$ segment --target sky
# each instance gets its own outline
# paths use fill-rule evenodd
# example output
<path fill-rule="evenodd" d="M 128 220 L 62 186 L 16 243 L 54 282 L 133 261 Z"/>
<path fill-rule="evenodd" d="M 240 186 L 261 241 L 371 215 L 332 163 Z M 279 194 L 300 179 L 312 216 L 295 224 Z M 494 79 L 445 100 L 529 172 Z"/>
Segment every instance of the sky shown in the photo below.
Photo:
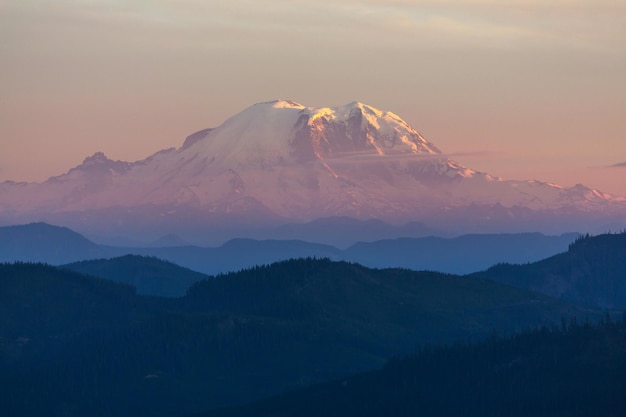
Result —
<path fill-rule="evenodd" d="M 185 137 L 196 131 L 221 124 L 227 118 L 257 102 L 280 98 L 315 107 L 339 106 L 356 100 L 397 114 L 450 157 L 468 167 L 507 179 L 533 179 L 569 186 L 579 183 L 626 197 L 626 2 L 622 0 L 341 0 L 0 0 L 0 180 L 42 181 L 65 172 L 99 150 L 112 159 L 135 162 L 159 150 L 182 145 Z"/>

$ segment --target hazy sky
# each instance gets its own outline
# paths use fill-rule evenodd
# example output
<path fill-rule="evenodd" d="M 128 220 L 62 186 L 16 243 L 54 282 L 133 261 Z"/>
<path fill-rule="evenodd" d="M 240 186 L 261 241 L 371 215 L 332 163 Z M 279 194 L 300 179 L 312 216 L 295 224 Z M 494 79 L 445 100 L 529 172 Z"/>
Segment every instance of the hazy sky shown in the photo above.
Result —
<path fill-rule="evenodd" d="M 113 159 L 138 160 L 164 148 L 181 146 L 185 137 L 198 130 L 219 125 L 224 119 L 257 102 L 278 98 L 291 99 L 308 106 L 338 106 L 357 100 L 398 114 L 438 147 L 464 165 L 508 179 L 535 179 L 569 185 L 581 182 L 608 192 L 626 195 L 626 0 L 465 0 L 435 1 L 387 0 L 0 0 L 0 180 L 40 181 L 68 170 L 98 150 Z"/>

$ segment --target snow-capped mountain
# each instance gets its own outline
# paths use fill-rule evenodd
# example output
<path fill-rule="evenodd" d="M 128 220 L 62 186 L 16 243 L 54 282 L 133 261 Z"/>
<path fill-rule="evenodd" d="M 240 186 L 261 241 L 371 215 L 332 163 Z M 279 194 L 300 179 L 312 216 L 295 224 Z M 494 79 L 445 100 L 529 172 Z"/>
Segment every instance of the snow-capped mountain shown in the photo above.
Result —
<path fill-rule="evenodd" d="M 81 230 L 89 230 L 90 225 L 123 231 L 138 227 L 162 229 L 158 233 L 181 233 L 181 229 L 212 225 L 222 227 L 310 221 L 320 217 L 347 216 L 361 219 L 376 218 L 394 222 L 423 221 L 458 227 L 462 224 L 486 225 L 494 217 L 513 222 L 537 217 L 539 213 L 575 218 L 588 217 L 624 219 L 626 200 L 581 186 L 566 188 L 536 181 L 508 181 L 464 167 L 446 157 L 397 115 L 355 102 L 340 107 L 310 108 L 291 101 L 279 100 L 254 105 L 227 120 L 219 127 L 198 132 L 188 137 L 180 148 L 164 150 L 138 162 L 113 161 L 98 152 L 66 173 L 41 183 L 23 183 L 7 182 L 0 184 L 0 222 L 6 223 L 57 219 Z"/>

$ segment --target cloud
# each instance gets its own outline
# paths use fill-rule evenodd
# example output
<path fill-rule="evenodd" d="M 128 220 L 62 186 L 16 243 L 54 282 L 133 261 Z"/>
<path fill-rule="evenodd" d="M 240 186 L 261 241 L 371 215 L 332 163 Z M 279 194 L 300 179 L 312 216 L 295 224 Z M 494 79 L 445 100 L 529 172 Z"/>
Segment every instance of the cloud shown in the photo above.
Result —
<path fill-rule="evenodd" d="M 618 163 L 608 166 L 611 168 L 626 168 L 626 162 L 620 162 L 622 163 Z"/>
<path fill-rule="evenodd" d="M 497 158 L 508 155 L 507 152 L 497 151 L 470 151 L 466 152 L 458 152 L 444 153 L 443 156 L 452 157 L 480 157 L 478 158 L 493 157 Z"/>
<path fill-rule="evenodd" d="M 391 0 L 348 0 L 339 6 L 332 6 L 329 0 L 317 1 L 318 7 L 327 6 L 329 12 L 342 14 L 345 18 L 349 17 L 362 28 L 378 28 L 387 36 L 398 35 L 397 39 L 406 39 L 426 46 L 463 46 L 472 45 L 484 47 L 519 46 L 529 46 L 545 48 L 564 47 L 586 48 L 622 52 L 626 35 L 626 26 L 622 25 L 626 17 L 626 2 L 610 0 L 555 1 L 537 0 L 443 0 Z"/>
<path fill-rule="evenodd" d="M 274 40 L 277 35 L 313 41 L 335 39 L 345 43 L 391 44 L 418 45 L 430 47 L 475 45 L 484 47 L 520 45 L 549 46 L 581 46 L 622 51 L 626 37 L 626 3 L 620 0 L 508 0 L 348 0 L 340 2 L 333 0 L 253 0 L 206 1 L 202 0 L 139 0 L 131 2 L 116 0 L 60 0 L 53 2 L 37 0 L 8 0 L 6 10 L 17 9 L 56 18 L 96 22 L 178 30 L 199 35 L 214 35 L 223 42 L 238 38 L 237 34 L 255 33 L 249 38 L 250 42 L 263 38 Z M 209 41 L 213 37 L 205 36 L 202 40 Z"/>

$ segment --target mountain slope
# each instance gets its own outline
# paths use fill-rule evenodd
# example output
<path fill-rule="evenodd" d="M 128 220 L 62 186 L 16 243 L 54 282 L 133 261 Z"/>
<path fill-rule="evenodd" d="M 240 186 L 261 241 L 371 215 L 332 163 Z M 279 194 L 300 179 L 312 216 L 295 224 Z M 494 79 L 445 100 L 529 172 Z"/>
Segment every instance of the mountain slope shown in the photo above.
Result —
<path fill-rule="evenodd" d="M 64 227 L 55 226 L 40 222 L 22 225 L 0 227 L 0 262 L 31 261 L 39 262 L 58 263 L 69 262 L 80 259 L 86 259 L 99 255 L 100 247 L 80 234 Z"/>
<path fill-rule="evenodd" d="M 428 329 L 425 334 L 437 335 L 433 340 L 453 340 L 458 329 L 454 323 L 465 322 L 470 316 L 474 318 L 466 329 L 466 336 L 479 333 L 488 334 L 492 329 L 481 326 L 478 317 L 487 318 L 494 327 L 507 327 L 512 324 L 513 317 L 535 317 L 536 303 L 549 310 L 554 307 L 549 299 L 541 298 L 484 280 L 474 280 L 456 276 L 430 272 L 416 272 L 400 269 L 374 270 L 350 263 L 308 259 L 286 261 L 263 267 L 258 267 L 196 283 L 189 290 L 186 301 L 191 308 L 208 303 L 217 311 L 235 311 L 240 313 L 282 317 L 293 315 L 307 319 L 314 317 L 335 326 L 337 318 L 346 317 L 369 326 L 382 326 L 394 336 L 388 340 L 407 339 L 409 346 L 421 338 L 420 328 Z M 357 327 L 338 332 L 344 336 L 361 334 L 361 330 Z M 382 336 L 379 348 L 385 350 L 386 338 Z M 403 326 L 410 326 L 410 331 Z"/>
<path fill-rule="evenodd" d="M 390 356 L 412 352 L 418 345 L 486 336 L 495 330 L 510 332 L 571 316 L 586 317 L 596 313 L 491 282 L 431 273 L 416 273 L 404 270 L 375 271 L 355 265 L 324 260 L 298 260 L 262 267 L 196 283 L 184 298 L 170 299 L 137 296 L 130 287 L 43 265 L 0 265 L 0 412 L 4 415 L 96 416 L 177 415 L 246 402 L 303 386 L 382 366 Z"/>
<path fill-rule="evenodd" d="M 27 365 L 32 360 L 50 359 L 71 349 L 84 337 L 100 338 L 126 327 L 135 321 L 136 302 L 137 298 L 133 287 L 98 278 L 89 278 L 73 271 L 61 270 L 44 264 L 0 264 L 0 366 L 17 366 L 23 359 Z"/>
<path fill-rule="evenodd" d="M 554 297 L 582 304 L 611 309 L 626 309 L 626 233 L 582 237 L 571 245 L 568 251 L 538 262 L 526 265 L 515 265 L 503 264 L 495 266 L 486 271 L 471 275 L 480 279 L 487 279 L 538 292 Z"/>
<path fill-rule="evenodd" d="M 537 233 L 517 233 L 519 234 L 477 235 L 466 235 L 447 239 L 435 237 L 430 237 L 415 239 L 405 238 L 358 243 L 344 250 L 344 258 L 369 267 L 401 267 L 417 270 L 431 270 L 450 273 L 465 274 L 486 269 L 498 263 L 525 263 L 540 260 L 566 250 L 569 244 L 575 240 L 578 234 L 573 233 L 556 236 L 547 236 Z"/>
<path fill-rule="evenodd" d="M 251 106 L 214 129 L 206 129 L 190 136 L 180 148 L 163 150 L 141 161 L 130 163 L 110 160 L 99 152 L 66 173 L 39 184 L 3 182 L 0 186 L 0 223 L 17 223 L 36 218 L 68 225 L 92 234 L 120 232 L 141 237 L 175 233 L 185 240 L 222 229 L 239 238 L 251 229 L 296 222 L 308 222 L 321 217 L 344 216 L 361 219 L 375 218 L 397 223 L 417 221 L 458 234 L 484 230 L 497 231 L 542 230 L 553 233 L 566 231 L 583 221 L 587 229 L 625 222 L 626 200 L 579 185 L 569 188 L 536 181 L 508 181 L 464 167 L 447 157 L 395 114 L 356 102 L 334 108 L 310 108 L 291 101 L 277 100 Z"/>
<path fill-rule="evenodd" d="M 559 330 L 543 328 L 510 338 L 493 337 L 485 343 L 424 349 L 409 357 L 391 361 L 383 370 L 355 376 L 293 392 L 241 407 L 197 414 L 196 417 L 293 416 L 326 416 L 330 417 L 367 416 L 463 416 L 470 417 L 501 416 L 522 417 L 531 416 L 618 416 L 626 413 L 626 379 L 622 376 L 626 364 L 626 319 L 620 323 L 605 322 L 597 326 L 572 324 Z"/>
<path fill-rule="evenodd" d="M 136 288 L 138 294 L 168 297 L 178 297 L 183 296 L 191 285 L 196 282 L 208 278 L 208 276 L 153 257 L 148 257 L 133 255 L 127 255 L 117 258 L 82 261 L 64 265 L 62 267 L 77 272 L 131 285 Z"/>
<path fill-rule="evenodd" d="M 96 245 L 79 235 L 66 229 L 43 224 L 0 228 L 0 259 L 6 261 L 27 261 L 45 262 L 56 265 L 71 262 L 114 258 L 130 254 L 158 258 L 206 274 L 215 274 L 229 272 L 288 259 L 312 257 L 356 262 L 372 267 L 396 267 L 452 273 L 468 273 L 483 270 L 498 263 L 534 262 L 564 251 L 577 235 L 546 236 L 538 233 L 485 235 L 467 235 L 448 239 L 431 237 L 423 238 L 402 238 L 358 243 L 342 251 L 332 246 L 293 240 L 267 240 L 233 239 L 217 247 L 180 246 L 162 247 L 119 247 Z M 305 227 L 309 230 L 319 230 L 318 236 L 330 236 L 333 230 L 346 241 L 351 233 L 364 237 L 374 234 L 395 236 L 413 232 L 414 227 L 410 224 L 405 227 L 391 226 L 379 221 L 362 221 L 340 218 L 318 220 Z M 149 284 L 143 279 L 163 279 L 165 274 L 154 264 L 156 278 L 148 278 L 147 270 L 141 271 L 142 283 Z M 179 296 L 183 290 L 180 285 L 171 293 L 161 292 L 160 295 Z M 289 225 L 280 232 L 287 236 L 295 232 Z M 101 276 L 96 269 L 82 271 Z M 137 290 L 142 293 L 149 288 L 140 285 Z M 130 279 L 126 271 L 123 276 Z M 141 270 L 136 264 L 133 269 Z M 116 279 L 109 274 L 105 277 Z"/>

